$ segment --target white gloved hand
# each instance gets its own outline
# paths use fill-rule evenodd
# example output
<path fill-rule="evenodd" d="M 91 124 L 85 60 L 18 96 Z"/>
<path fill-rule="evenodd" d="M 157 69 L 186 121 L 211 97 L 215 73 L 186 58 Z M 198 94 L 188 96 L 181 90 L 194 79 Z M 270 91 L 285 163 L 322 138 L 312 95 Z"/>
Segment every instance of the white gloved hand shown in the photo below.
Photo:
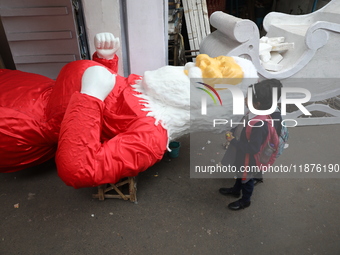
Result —
<path fill-rule="evenodd" d="M 87 68 L 82 77 L 82 84 L 80 93 L 86 94 L 97 98 L 103 101 L 104 101 L 114 87 L 116 82 L 116 75 L 113 74 L 103 66 L 94 66 Z"/>
<path fill-rule="evenodd" d="M 94 44 L 96 49 L 97 55 L 100 58 L 109 59 L 107 60 L 112 59 L 120 47 L 120 42 L 119 38 L 115 38 L 113 34 L 111 33 L 97 33 L 94 39 Z"/>

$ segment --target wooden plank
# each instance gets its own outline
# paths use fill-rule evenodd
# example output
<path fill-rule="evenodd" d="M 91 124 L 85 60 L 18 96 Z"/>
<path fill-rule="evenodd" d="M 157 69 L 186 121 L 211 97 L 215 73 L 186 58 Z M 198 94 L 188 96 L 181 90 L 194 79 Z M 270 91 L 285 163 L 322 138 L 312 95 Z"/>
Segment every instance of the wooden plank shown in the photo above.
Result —
<path fill-rule="evenodd" d="M 113 186 L 114 190 L 119 194 L 122 199 L 127 200 L 130 198 L 124 194 L 114 185 Z M 108 195 L 110 194 L 105 194 Z"/>
<path fill-rule="evenodd" d="M 199 51 L 200 44 L 205 37 L 210 33 L 210 26 L 208 16 L 208 12 L 207 7 L 206 0 L 183 0 L 183 6 L 186 20 L 188 35 L 189 44 L 193 55 L 197 55 L 199 53 L 194 51 Z"/>
<path fill-rule="evenodd" d="M 129 183 L 129 189 L 130 201 L 135 202 L 136 204 L 137 200 L 137 185 L 135 177 L 130 177 L 129 179 L 128 177 Z"/>
<path fill-rule="evenodd" d="M 102 186 L 98 186 L 98 197 L 97 198 L 102 201 L 105 199 L 104 194 L 104 190 L 106 186 L 107 185 L 100 185 Z"/>
<path fill-rule="evenodd" d="M 137 196 L 136 194 L 137 190 L 137 186 L 136 179 L 135 177 L 129 177 L 124 180 L 122 180 L 116 184 L 112 184 L 112 183 L 99 186 L 98 187 L 98 193 L 91 196 L 94 198 L 98 198 L 99 200 L 103 200 L 106 198 L 115 198 L 127 200 L 137 203 Z M 120 188 L 118 188 L 124 185 L 128 185 L 129 192 L 128 194 L 124 194 Z M 109 194 L 110 191 L 113 190 L 118 194 Z"/>
<path fill-rule="evenodd" d="M 0 15 L 3 17 L 10 17 L 29 16 L 41 16 L 62 15 L 67 15 L 68 11 L 67 7 L 40 7 L 38 8 L 0 8 Z"/>
<path fill-rule="evenodd" d="M 9 33 L 7 36 L 8 41 L 12 42 L 13 41 L 23 41 L 42 40 L 47 40 L 66 39 L 72 39 L 72 32 L 70 31 L 49 31 L 47 32 L 28 32 L 21 33 L 23 32 L 13 33 Z"/>
<path fill-rule="evenodd" d="M 201 33 L 201 38 L 199 42 L 201 45 L 202 40 L 209 34 L 210 34 L 210 25 L 208 16 L 208 12 L 207 7 L 206 0 L 196 0 L 198 4 L 198 8 L 199 21 L 200 25 L 199 30 Z"/>
<path fill-rule="evenodd" d="M 197 6 L 197 0 L 190 0 L 192 5 L 193 15 L 194 20 L 193 21 L 193 31 L 195 31 L 194 36 L 194 40 L 196 48 L 198 51 L 200 44 L 201 39 L 202 41 L 201 34 L 200 24 L 199 20 Z"/>
<path fill-rule="evenodd" d="M 194 31 L 193 36 L 193 38 L 195 46 L 195 50 L 199 50 L 200 42 L 200 25 L 198 20 L 197 9 L 196 0 L 189 0 L 191 4 L 192 12 L 192 18 L 193 16 L 192 25 L 192 30 Z M 192 55 L 198 55 L 198 52 L 196 52 Z"/>
<path fill-rule="evenodd" d="M 204 26 L 205 26 L 206 36 L 211 33 L 210 27 L 210 23 L 208 13 L 207 5 L 206 0 L 202 0 L 202 11 Z"/>
<path fill-rule="evenodd" d="M 207 34 L 206 27 L 204 18 L 203 7 L 203 2 L 206 2 L 202 0 L 197 0 L 197 6 L 199 22 L 200 26 L 199 27 L 200 37 L 199 44 L 201 44 L 202 40 L 206 37 L 208 33 Z"/>
<path fill-rule="evenodd" d="M 64 62 L 66 63 L 71 62 L 76 60 L 76 56 L 74 55 L 32 55 L 30 56 L 13 56 L 13 58 L 16 64 L 24 64 L 43 63 L 54 63 L 59 62 L 63 63 Z"/>
<path fill-rule="evenodd" d="M 191 16 L 188 4 L 188 0 L 183 0 L 183 6 L 184 12 L 186 23 L 188 38 L 189 43 L 190 47 L 191 50 L 195 49 L 195 45 L 194 45 L 192 29 L 191 24 Z"/>

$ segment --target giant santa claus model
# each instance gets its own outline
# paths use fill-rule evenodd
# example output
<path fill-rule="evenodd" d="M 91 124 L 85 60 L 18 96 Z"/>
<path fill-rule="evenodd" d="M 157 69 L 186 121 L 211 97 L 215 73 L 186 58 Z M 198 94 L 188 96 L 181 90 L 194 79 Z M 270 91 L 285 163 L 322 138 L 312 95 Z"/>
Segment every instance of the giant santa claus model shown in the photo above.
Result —
<path fill-rule="evenodd" d="M 248 60 L 232 57 L 212 59 L 205 55 L 197 57 L 196 63 L 189 63 L 184 67 L 166 66 L 157 70 L 145 72 L 144 76 L 132 75 L 126 78 L 117 75 L 118 58 L 115 54 L 119 47 L 119 40 L 109 33 L 96 34 L 95 41 L 96 52 L 93 56 L 93 60 L 82 60 L 69 63 L 61 71 L 56 80 L 35 74 L 12 70 L 0 69 L 0 172 L 13 172 L 42 163 L 54 157 L 60 178 L 67 184 L 76 188 L 97 186 L 108 183 L 115 183 L 124 177 L 135 176 L 162 159 L 170 140 L 189 132 L 190 128 L 190 77 L 234 77 L 238 80 L 251 77 L 257 77 L 256 70 Z M 202 129 L 203 125 L 197 124 L 197 129 Z M 232 114 L 224 109 L 225 114 Z"/>

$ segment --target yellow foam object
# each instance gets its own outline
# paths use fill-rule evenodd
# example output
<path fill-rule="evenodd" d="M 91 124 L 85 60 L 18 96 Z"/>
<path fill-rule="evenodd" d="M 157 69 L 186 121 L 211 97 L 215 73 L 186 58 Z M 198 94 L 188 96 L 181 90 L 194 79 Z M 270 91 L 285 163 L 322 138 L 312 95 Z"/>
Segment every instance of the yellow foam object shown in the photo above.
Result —
<path fill-rule="evenodd" d="M 221 78 L 224 78 L 223 83 L 231 84 L 234 85 L 239 84 L 242 80 L 244 76 L 242 68 L 240 67 L 232 57 L 226 56 L 221 56 L 212 58 L 205 54 L 201 54 L 196 57 L 196 66 L 200 68 L 202 72 L 202 78 L 209 78 L 209 84 L 212 85 L 222 83 Z"/>

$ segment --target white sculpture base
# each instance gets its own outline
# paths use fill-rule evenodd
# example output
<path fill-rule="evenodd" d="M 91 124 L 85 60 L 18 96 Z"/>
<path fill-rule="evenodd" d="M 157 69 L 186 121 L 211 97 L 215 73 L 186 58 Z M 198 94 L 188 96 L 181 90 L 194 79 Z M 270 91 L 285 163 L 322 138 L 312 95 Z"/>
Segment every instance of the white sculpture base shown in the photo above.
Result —
<path fill-rule="evenodd" d="M 286 42 L 294 42 L 296 48 L 283 53 L 282 70 L 278 72 L 268 71 L 261 65 L 259 55 L 259 32 L 255 23 L 249 20 L 240 19 L 222 12 L 216 12 L 211 15 L 210 22 L 217 30 L 206 37 L 201 44 L 200 51 L 213 57 L 221 55 L 237 56 L 241 56 L 251 60 L 258 71 L 259 75 L 265 79 L 273 78 L 281 80 L 284 86 L 296 86 L 308 89 L 312 95 L 311 101 L 314 102 L 331 98 L 340 95 L 340 73 L 339 69 L 340 63 L 340 56 L 338 43 L 340 39 L 340 0 L 334 0 L 316 12 L 304 15 L 291 15 L 274 12 L 270 13 L 265 17 L 263 25 L 267 32 L 266 37 L 285 37 Z M 321 117 L 299 118 L 298 125 L 314 125 L 340 123 L 340 111 L 333 109 L 326 105 L 320 104 L 312 104 L 306 108 L 310 111 L 322 111 L 334 117 Z M 299 111 L 287 115 L 286 118 L 296 118 L 303 113 Z"/>

